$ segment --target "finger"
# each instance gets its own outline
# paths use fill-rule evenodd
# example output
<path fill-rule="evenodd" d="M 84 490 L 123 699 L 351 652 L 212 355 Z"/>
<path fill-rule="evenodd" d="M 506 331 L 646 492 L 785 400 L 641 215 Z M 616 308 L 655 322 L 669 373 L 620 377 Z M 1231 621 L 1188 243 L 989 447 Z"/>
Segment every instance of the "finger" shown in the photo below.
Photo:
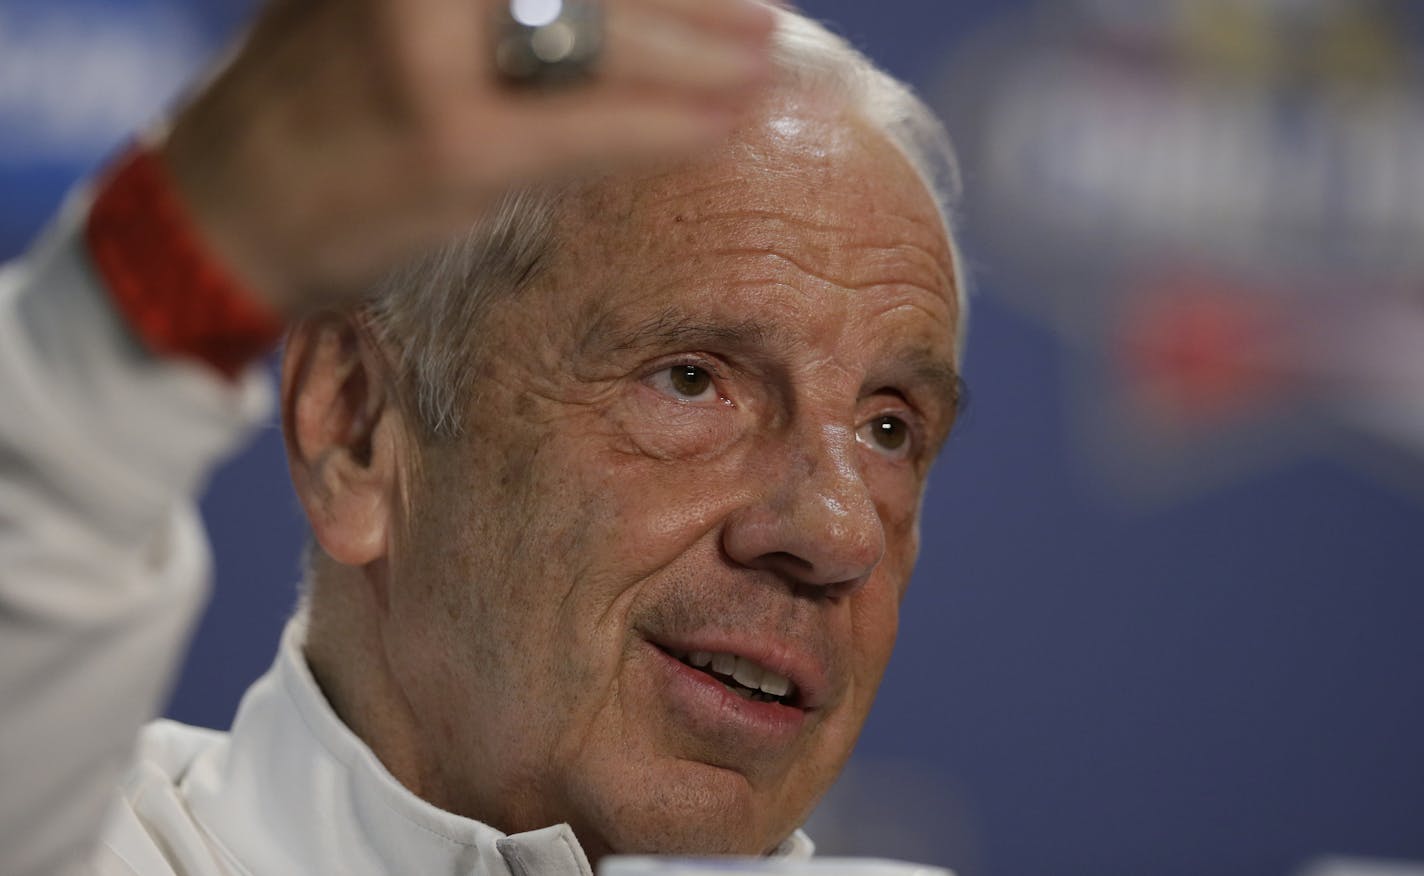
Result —
<path fill-rule="evenodd" d="M 600 70 L 604 85 L 616 88 L 663 89 L 703 92 L 738 91 L 765 81 L 770 76 L 771 64 L 767 47 L 760 42 L 695 28 L 685 20 L 656 15 L 636 14 L 634 10 L 624 9 L 618 16 L 610 15 L 607 23 L 605 48 Z"/>
<path fill-rule="evenodd" d="M 569 96 L 528 103 L 511 112 L 506 129 L 512 135 L 495 142 L 478 136 L 482 123 L 471 124 L 469 165 L 472 170 L 492 166 L 502 167 L 510 176 L 502 181 L 508 184 L 620 165 L 629 165 L 652 158 L 681 156 L 689 151 L 714 145 L 728 134 L 740 116 L 723 105 L 604 93 Z"/>
<path fill-rule="evenodd" d="M 694 28 L 721 32 L 728 35 L 765 43 L 774 27 L 775 17 L 766 4 L 753 0 L 605 0 L 610 14 L 615 14 L 621 7 L 645 15 L 654 15 L 678 20 Z"/>
<path fill-rule="evenodd" d="M 468 95 L 471 88 L 482 83 L 493 85 L 495 70 L 492 55 L 499 10 L 507 5 L 507 0 L 371 0 L 372 33 L 366 51 L 379 50 L 389 62 L 387 73 L 395 79 L 394 84 L 415 108 L 435 114 L 444 110 L 446 102 Z"/>

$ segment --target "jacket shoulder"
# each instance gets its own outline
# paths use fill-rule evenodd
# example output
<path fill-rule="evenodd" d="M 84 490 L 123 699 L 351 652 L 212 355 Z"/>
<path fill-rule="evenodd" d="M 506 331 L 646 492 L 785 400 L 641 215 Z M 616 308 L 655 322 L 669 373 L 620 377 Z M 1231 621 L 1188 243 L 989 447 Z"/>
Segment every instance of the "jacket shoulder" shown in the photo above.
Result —
<path fill-rule="evenodd" d="M 140 735 L 133 769 L 125 782 L 126 786 L 137 768 L 151 766 L 163 774 L 171 777 L 176 784 L 194 761 L 202 754 L 227 743 L 229 733 L 187 725 L 161 718 L 146 725 Z"/>
<path fill-rule="evenodd" d="M 182 790 L 182 781 L 190 766 L 201 756 L 225 745 L 228 734 L 161 719 L 146 726 L 140 736 L 136 757 L 119 788 L 119 794 L 105 828 L 103 840 L 93 860 L 91 871 L 98 876 L 213 876 L 230 873 L 199 823 L 192 817 Z"/>

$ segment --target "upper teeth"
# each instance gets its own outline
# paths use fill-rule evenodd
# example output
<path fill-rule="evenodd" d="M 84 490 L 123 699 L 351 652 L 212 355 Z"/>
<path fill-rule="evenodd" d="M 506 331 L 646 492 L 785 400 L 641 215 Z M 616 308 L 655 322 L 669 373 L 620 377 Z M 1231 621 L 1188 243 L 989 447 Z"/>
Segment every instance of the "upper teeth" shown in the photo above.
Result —
<path fill-rule="evenodd" d="M 753 690 L 760 690 L 767 694 L 779 697 L 787 695 L 792 686 L 790 680 L 769 670 L 750 660 L 730 653 L 719 652 L 691 651 L 687 657 L 687 662 L 698 668 L 710 667 L 717 674 L 731 676 L 740 684 Z"/>

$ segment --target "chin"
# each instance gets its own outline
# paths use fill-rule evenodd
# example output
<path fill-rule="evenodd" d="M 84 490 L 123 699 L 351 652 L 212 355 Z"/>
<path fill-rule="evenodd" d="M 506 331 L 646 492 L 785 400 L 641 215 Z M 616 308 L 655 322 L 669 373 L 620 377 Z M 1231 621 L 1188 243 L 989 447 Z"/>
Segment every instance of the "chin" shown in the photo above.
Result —
<path fill-rule="evenodd" d="M 662 775 L 630 777 L 619 783 L 624 793 L 600 793 L 594 788 L 583 789 L 582 805 L 575 808 L 585 816 L 569 820 L 592 862 L 607 854 L 690 855 L 759 855 L 771 851 L 800 825 L 800 813 L 790 820 L 769 818 L 770 800 L 758 799 L 748 781 L 740 773 L 704 764 L 681 760 L 676 768 L 662 771 Z"/>

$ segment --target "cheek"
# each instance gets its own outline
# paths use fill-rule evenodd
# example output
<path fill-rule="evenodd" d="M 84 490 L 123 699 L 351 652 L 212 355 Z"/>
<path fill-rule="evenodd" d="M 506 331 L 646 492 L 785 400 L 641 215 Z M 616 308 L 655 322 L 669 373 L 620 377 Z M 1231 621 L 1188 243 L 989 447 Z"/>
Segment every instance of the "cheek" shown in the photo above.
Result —
<path fill-rule="evenodd" d="M 853 635 L 858 674 L 862 681 L 878 682 L 891 655 L 898 632 L 899 609 L 904 590 L 903 578 L 882 572 L 876 574 L 870 583 L 852 598 L 851 605 Z"/>
<path fill-rule="evenodd" d="M 887 541 L 887 561 L 895 550 L 910 549 L 911 559 L 918 548 L 917 533 L 919 510 L 926 482 L 925 475 L 908 461 L 890 461 L 861 446 L 861 474 L 874 501 Z"/>
<path fill-rule="evenodd" d="M 725 451 L 737 441 L 750 421 L 748 413 L 739 408 L 721 401 L 702 403 L 679 403 L 643 383 L 629 387 L 611 411 L 610 418 L 619 439 L 617 446 L 627 453 L 665 461 L 681 460 L 692 461 L 707 460 Z"/>
<path fill-rule="evenodd" d="M 522 762 L 522 747 L 546 757 L 553 739 L 586 711 L 586 699 L 607 686 L 610 667 L 622 642 L 621 596 L 629 590 L 626 567 L 636 550 L 609 531 L 619 516 L 617 497 L 592 486 L 568 461 L 554 465 L 555 446 L 546 443 L 515 476 L 504 467 L 462 472 L 428 495 L 422 537 L 412 548 L 423 554 L 404 577 L 412 583 L 396 617 L 406 648 L 424 656 L 408 661 L 405 676 L 411 687 L 423 691 L 424 713 L 463 712 L 458 703 L 479 706 L 459 719 L 463 736 L 478 737 L 487 754 L 511 764 Z M 521 729 L 511 738 L 490 715 L 521 716 L 510 724 Z M 430 666 L 441 667 L 435 679 L 420 675 Z"/>
<path fill-rule="evenodd" d="M 602 435 L 589 431 L 577 456 L 585 475 L 594 479 L 589 491 L 598 495 L 607 506 L 607 526 L 618 531 L 616 538 L 638 552 L 644 572 L 663 565 L 715 527 L 730 510 L 749 501 L 757 478 L 746 458 L 753 422 L 749 411 L 720 404 L 703 405 L 672 402 L 647 386 L 633 386 L 609 412 L 601 425 Z"/>
<path fill-rule="evenodd" d="M 580 551 L 573 559 L 592 563 L 586 571 L 621 582 L 620 587 L 631 588 L 669 566 L 701 542 L 725 514 L 728 501 L 735 501 L 735 473 L 727 466 L 704 461 L 661 460 L 604 449 L 589 448 L 583 475 L 589 479 L 579 505 L 589 516 Z"/>
<path fill-rule="evenodd" d="M 468 648 L 485 642 L 489 635 L 472 636 L 470 632 L 502 623 L 508 626 L 503 635 L 516 637 L 538 632 L 536 620 L 558 598 L 574 570 L 568 559 L 589 552 L 591 522 L 603 516 L 596 494 L 576 497 L 577 483 L 567 465 L 557 464 L 555 441 L 523 423 L 501 430 L 473 430 L 460 446 L 433 452 L 425 469 L 424 487 L 417 495 L 401 577 L 416 594 L 424 593 L 426 620 L 445 627 Z"/>
<path fill-rule="evenodd" d="M 856 670 L 860 683 L 877 684 L 890 658 L 897 635 L 900 606 L 905 595 L 918 550 L 918 514 L 902 512 L 888 517 L 882 509 L 882 520 L 886 528 L 886 554 L 869 582 L 851 598 L 851 614 L 857 666 Z"/>

